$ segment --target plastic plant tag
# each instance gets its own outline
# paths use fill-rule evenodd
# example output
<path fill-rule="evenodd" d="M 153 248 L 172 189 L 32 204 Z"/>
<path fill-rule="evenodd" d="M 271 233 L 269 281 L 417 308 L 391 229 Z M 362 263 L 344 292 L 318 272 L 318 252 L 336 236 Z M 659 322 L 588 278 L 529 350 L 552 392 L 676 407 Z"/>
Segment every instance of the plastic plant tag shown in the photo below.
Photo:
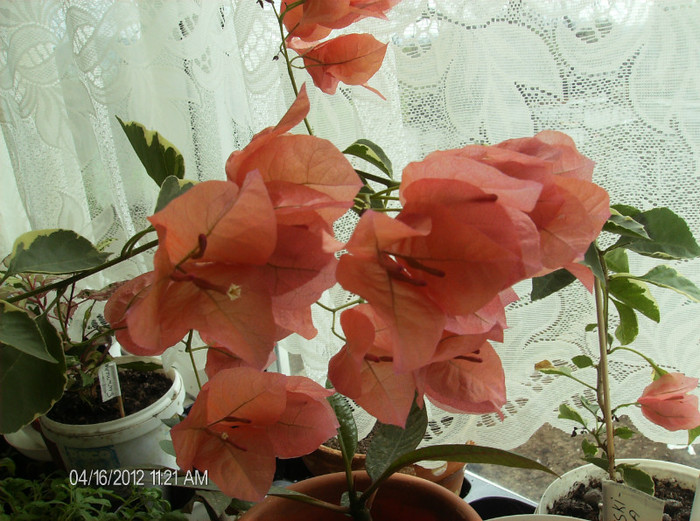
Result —
<path fill-rule="evenodd" d="M 662 521 L 665 502 L 636 489 L 623 484 L 605 480 L 602 485 L 603 501 L 603 512 L 602 521 Z"/>
<path fill-rule="evenodd" d="M 696 480 L 695 489 L 695 493 L 689 521 L 700 521 L 700 494 L 697 492 L 700 488 L 700 474 Z"/>
<path fill-rule="evenodd" d="M 113 362 L 108 362 L 101 366 L 98 372 L 98 377 L 100 384 L 102 401 L 105 402 L 115 397 L 121 396 L 121 392 L 118 375 L 117 365 Z"/>

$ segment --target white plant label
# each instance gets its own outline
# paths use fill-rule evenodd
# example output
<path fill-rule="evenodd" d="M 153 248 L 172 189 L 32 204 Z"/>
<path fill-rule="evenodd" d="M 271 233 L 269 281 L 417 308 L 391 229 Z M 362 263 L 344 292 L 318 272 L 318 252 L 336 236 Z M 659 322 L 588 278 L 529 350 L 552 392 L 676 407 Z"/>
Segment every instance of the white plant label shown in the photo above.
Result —
<path fill-rule="evenodd" d="M 113 398 L 121 395 L 121 391 L 119 382 L 117 366 L 115 362 L 108 362 L 100 367 L 98 371 L 98 377 L 100 384 L 102 399 L 103 403 Z"/>
<path fill-rule="evenodd" d="M 690 521 L 700 521 L 700 474 L 696 480 L 695 494 L 690 517 Z"/>
<path fill-rule="evenodd" d="M 662 521 L 665 501 L 651 496 L 643 492 L 623 484 L 605 480 L 602 485 L 603 501 L 603 512 L 602 521 Z"/>

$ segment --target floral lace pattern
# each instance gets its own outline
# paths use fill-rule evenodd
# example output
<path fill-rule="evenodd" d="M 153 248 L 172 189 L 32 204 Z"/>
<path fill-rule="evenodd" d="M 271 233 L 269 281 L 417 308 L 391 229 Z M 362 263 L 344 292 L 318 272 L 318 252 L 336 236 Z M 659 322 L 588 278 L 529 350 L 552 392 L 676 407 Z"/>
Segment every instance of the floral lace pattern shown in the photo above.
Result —
<path fill-rule="evenodd" d="M 580 151 L 597 162 L 594 179 L 611 193 L 611 200 L 641 207 L 672 206 L 700 236 L 700 206 L 697 193 L 700 151 L 700 67 L 697 58 L 700 5 L 689 0 L 637 2 L 630 0 L 596 4 L 586 1 L 403 0 L 389 15 L 389 22 L 366 19 L 357 25 L 389 44 L 384 66 L 370 82 L 388 101 L 360 87 L 340 86 L 335 97 L 311 91 L 311 123 L 318 135 L 329 139 L 342 149 L 359 137 L 373 140 L 385 149 L 398 176 L 405 165 L 433 151 L 477 143 L 494 143 L 552 128 L 573 136 Z M 116 239 L 115 244 L 144 226 L 155 202 L 155 193 L 114 117 L 137 121 L 160 132 L 183 151 L 189 179 L 224 179 L 224 163 L 231 151 L 245 147 L 255 132 L 278 121 L 294 98 L 277 55 L 278 29 L 271 13 L 252 0 L 181 0 L 157 3 L 144 1 L 29 0 L 21 2 L 0 1 L 0 123 L 8 153 L 0 169 L 0 182 L 14 188 L 0 192 L 0 244 L 6 252 L 16 231 L 5 224 L 24 211 L 28 228 L 69 227 L 95 240 Z M 595 350 L 595 339 L 582 333 L 586 324 L 594 321 L 592 298 L 580 286 L 531 304 L 528 283 L 515 287 L 522 299 L 509 307 L 505 343 L 496 346 L 506 372 L 508 398 L 502 422 L 496 415 L 471 416 L 447 414 L 432 407 L 429 435 L 440 442 L 471 440 L 505 449 L 523 444 L 545 421 L 569 431 L 570 423 L 556 419 L 558 399 L 565 396 L 573 407 L 580 389 L 574 382 L 537 373 L 533 364 L 547 357 L 555 366 Z M 674 296 L 655 291 L 663 317 L 660 325 L 644 320 L 636 348 L 661 361 L 666 369 L 700 376 L 698 307 Z M 314 317 L 321 334 L 314 342 L 287 339 L 282 346 L 301 358 L 301 371 L 323 382 L 327 361 L 341 346 L 328 331 L 329 314 L 318 308 Z M 621 402 L 634 401 L 649 379 L 649 370 L 636 357 L 616 356 L 614 395 Z M 639 409 L 627 409 L 637 428 L 652 440 L 683 444 L 684 432 L 671 433 L 644 420 Z M 696 284 L 700 282 L 700 261 L 679 266 Z M 333 290 L 325 296 L 327 305 L 344 303 L 348 295 Z M 335 227 L 345 240 L 355 220 L 348 216 Z M 142 271 L 144 266 L 133 265 L 119 278 Z M 360 417 L 360 431 L 368 432 L 372 422 Z M 298 82 L 308 81 L 305 71 L 298 71 Z"/>

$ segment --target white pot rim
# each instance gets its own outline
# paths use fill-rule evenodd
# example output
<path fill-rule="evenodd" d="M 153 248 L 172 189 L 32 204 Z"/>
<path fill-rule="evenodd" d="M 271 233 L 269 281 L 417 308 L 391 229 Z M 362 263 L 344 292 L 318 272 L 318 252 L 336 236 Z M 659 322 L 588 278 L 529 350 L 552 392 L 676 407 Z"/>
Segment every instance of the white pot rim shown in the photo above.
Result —
<path fill-rule="evenodd" d="M 129 429 L 150 419 L 160 422 L 157 416 L 171 404 L 182 391 L 183 383 L 181 376 L 176 369 L 170 368 L 169 370 L 159 369 L 155 372 L 165 373 L 171 380 L 172 384 L 166 393 L 155 402 L 145 408 L 121 418 L 104 422 L 84 425 L 78 424 L 67 424 L 52 420 L 45 415 L 40 418 L 42 428 L 60 435 L 88 437 L 92 435 L 101 436 L 105 434 Z M 160 357 L 152 357 L 127 355 L 113 359 L 119 365 L 137 361 L 141 361 L 163 365 Z"/>
<path fill-rule="evenodd" d="M 623 458 L 616 459 L 616 463 L 638 464 L 640 468 L 659 478 L 676 478 L 680 484 L 694 490 L 697 479 L 700 474 L 700 470 L 680 463 L 659 460 L 639 458 Z M 548 486 L 542 496 L 535 512 L 539 514 L 545 514 L 549 505 L 553 504 L 554 500 L 566 494 L 574 484 L 595 477 L 603 478 L 607 475 L 604 470 L 592 464 L 586 464 L 566 472 Z"/>

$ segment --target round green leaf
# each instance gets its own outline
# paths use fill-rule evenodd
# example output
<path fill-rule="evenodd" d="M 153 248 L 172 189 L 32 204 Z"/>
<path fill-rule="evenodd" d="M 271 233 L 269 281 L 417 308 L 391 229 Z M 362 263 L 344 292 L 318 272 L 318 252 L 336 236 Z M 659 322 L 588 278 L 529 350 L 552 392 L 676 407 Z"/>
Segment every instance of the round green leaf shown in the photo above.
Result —
<path fill-rule="evenodd" d="M 10 259 L 8 271 L 5 278 L 18 273 L 36 273 L 63 274 L 79 272 L 99 266 L 107 260 L 109 254 L 98 251 L 89 240 L 70 230 L 55 229 L 31 231 L 23 234 L 16 239 Z"/>
<path fill-rule="evenodd" d="M 66 382 L 66 366 L 61 343 L 57 333 L 45 317 L 41 316 L 36 322 L 44 339 L 49 353 L 58 363 L 46 362 L 5 344 L 0 344 L 0 433 L 11 433 L 26 425 L 39 416 L 46 413 L 62 395 Z"/>
<path fill-rule="evenodd" d="M 49 354 L 46 343 L 36 322 L 23 310 L 3 301 L 0 301 L 0 344 L 4 344 L 13 348 L 21 352 L 49 363 L 57 363 L 57 360 Z"/>

